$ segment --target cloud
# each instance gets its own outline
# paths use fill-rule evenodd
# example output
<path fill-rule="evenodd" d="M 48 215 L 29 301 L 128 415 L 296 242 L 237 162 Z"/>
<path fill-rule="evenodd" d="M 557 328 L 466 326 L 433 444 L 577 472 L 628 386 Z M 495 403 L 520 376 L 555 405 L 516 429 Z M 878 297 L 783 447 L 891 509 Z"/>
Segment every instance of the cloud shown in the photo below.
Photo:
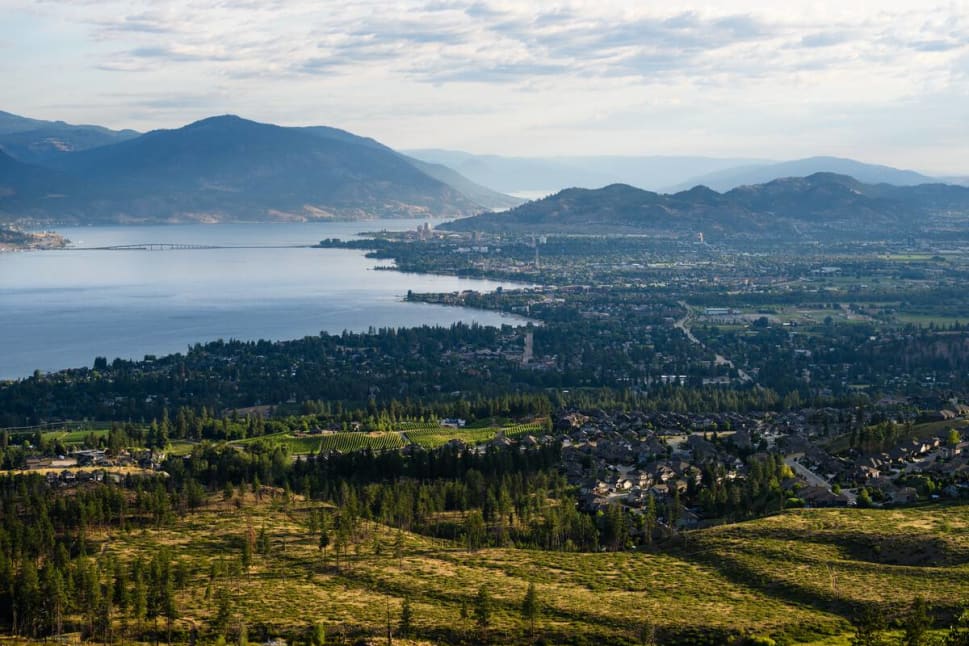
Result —
<path fill-rule="evenodd" d="M 845 32 L 841 31 L 827 31 L 807 34 L 801 37 L 799 43 L 799 47 L 810 48 L 820 48 L 836 46 L 850 41 L 851 36 Z"/>
<path fill-rule="evenodd" d="M 755 78 L 814 69 L 837 62 L 812 51 L 835 47 L 851 49 L 841 65 L 859 61 L 872 65 L 898 62 L 906 51 L 945 53 L 965 48 L 969 31 L 961 19 L 925 11 L 922 15 L 886 9 L 876 17 L 863 16 L 825 25 L 795 7 L 784 13 L 768 13 L 753 5 L 730 11 L 649 9 L 616 1 L 595 3 L 572 0 L 548 8 L 539 3 L 438 0 L 402 4 L 385 0 L 362 0 L 352 3 L 324 2 L 224 2 L 220 0 L 162 0 L 131 9 L 126 3 L 109 2 L 88 5 L 51 1 L 72 19 L 89 26 L 92 41 L 129 44 L 125 50 L 110 49 L 95 66 L 103 70 L 144 69 L 137 60 L 148 58 L 170 65 L 197 64 L 215 66 L 218 74 L 241 78 L 355 74 L 396 74 L 423 83 L 531 83 L 537 78 L 564 78 L 568 76 L 635 77 L 655 79 L 658 75 L 685 78 L 707 83 L 711 71 Z"/>
<path fill-rule="evenodd" d="M 120 37 L 129 34 L 169 34 L 173 31 L 167 19 L 160 13 L 144 12 L 128 16 L 123 16 L 119 18 L 108 18 L 96 20 L 93 24 L 97 27 L 94 36 L 100 38 Z"/>
<path fill-rule="evenodd" d="M 631 3 L 624 0 L 558 0 L 554 3 L 527 3 L 514 0 L 115 0 L 5 0 L 5 11 L 18 19 L 0 26 L 0 41 L 19 53 L 0 62 L 0 72 L 18 84 L 8 89 L 22 112 L 29 112 L 33 95 L 52 105 L 51 87 L 82 94 L 78 101 L 102 105 L 102 113 L 168 121 L 181 108 L 200 111 L 212 106 L 271 120 L 349 123 L 368 134 L 398 137 L 449 137 L 487 148 L 503 141 L 525 147 L 566 145 L 568 129 L 615 133 L 613 147 L 632 146 L 639 137 L 674 145 L 690 136 L 709 141 L 713 132 L 734 146 L 754 139 L 758 128 L 770 134 L 755 145 L 780 147 L 812 132 L 830 132 L 822 112 L 864 114 L 895 105 L 901 123 L 919 123 L 942 96 L 965 98 L 969 87 L 969 13 L 963 0 L 935 6 L 902 0 L 883 0 L 876 9 L 837 0 L 793 0 L 782 5 L 766 0 L 733 0 L 729 3 Z M 879 119 L 859 141 L 886 136 L 887 119 Z M 945 150 L 938 128 L 912 126 Z M 210 102 L 190 103 L 177 97 L 205 96 L 214 86 L 221 90 Z M 131 87 L 133 96 L 110 98 L 121 82 Z M 777 149 L 758 150 L 744 154 L 779 157 Z M 176 97 L 171 106 L 156 98 L 157 91 Z M 855 136 L 847 129 L 837 134 L 846 141 Z M 408 145 L 430 145 L 435 141 L 404 141 Z M 861 116 L 851 124 L 865 130 Z M 84 118 L 98 120 L 93 108 Z"/>

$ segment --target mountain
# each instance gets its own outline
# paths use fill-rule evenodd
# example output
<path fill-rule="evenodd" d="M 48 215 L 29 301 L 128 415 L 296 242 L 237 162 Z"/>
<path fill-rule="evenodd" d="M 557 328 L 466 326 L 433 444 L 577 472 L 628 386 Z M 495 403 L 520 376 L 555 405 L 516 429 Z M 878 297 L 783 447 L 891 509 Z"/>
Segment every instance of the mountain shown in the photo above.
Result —
<path fill-rule="evenodd" d="M 721 193 L 700 185 L 676 194 L 661 194 L 619 184 L 593 190 L 572 188 L 502 213 L 483 214 L 438 226 L 447 230 L 501 233 L 561 233 L 590 234 L 645 233 L 655 235 L 692 236 L 702 232 L 707 239 L 752 238 L 795 240 L 827 239 L 854 240 L 917 234 L 969 233 L 964 216 L 969 215 L 969 188 L 938 184 L 925 184 L 911 187 L 865 184 L 845 175 L 818 173 L 806 177 L 778 179 L 764 184 L 745 186 Z"/>
<path fill-rule="evenodd" d="M 531 157 L 509 157 L 493 155 L 476 155 L 464 152 L 432 149 L 405 151 L 410 156 L 427 162 L 441 164 L 453 169 L 475 182 L 501 192 L 531 196 L 546 195 L 566 187 L 596 187 L 614 183 L 624 183 L 647 189 L 655 190 L 697 175 L 753 163 L 758 160 L 678 156 L 572 156 L 551 158 Z"/>
<path fill-rule="evenodd" d="M 25 212 L 36 218 L 44 216 L 51 221 L 84 223 L 267 220 L 305 220 L 337 217 L 346 218 L 453 216 L 467 215 L 481 211 L 483 206 L 448 185 L 424 173 L 399 154 L 373 141 L 331 128 L 289 128 L 253 122 L 234 116 L 222 116 L 205 119 L 174 130 L 157 130 L 118 143 L 59 155 L 46 162 L 66 179 L 62 199 L 12 203 L 0 196 L 0 210 L 9 220 Z M 18 195 L 28 195 L 27 191 L 13 191 Z"/>
<path fill-rule="evenodd" d="M 16 160 L 0 149 L 0 220 L 13 218 L 3 218 L 4 211 L 15 212 L 19 215 L 18 219 L 25 221 L 43 215 L 46 204 L 56 208 L 63 195 L 62 190 L 70 190 L 76 186 L 74 180 L 62 173 Z"/>
<path fill-rule="evenodd" d="M 426 162 L 412 157 L 404 156 L 404 159 L 426 174 L 441 182 L 450 186 L 487 210 L 503 210 L 517 206 L 523 203 L 524 199 L 501 193 L 471 181 L 456 171 L 444 165 Z"/>
<path fill-rule="evenodd" d="M 370 138 L 358 137 L 340 129 L 322 126 L 312 126 L 304 129 L 319 136 L 344 141 L 357 141 L 362 144 L 399 155 L 408 163 L 427 175 L 453 188 L 485 210 L 503 210 L 521 204 L 524 200 L 503 194 L 476 183 L 443 164 L 427 162 L 398 152 Z"/>
<path fill-rule="evenodd" d="M 910 170 L 903 170 L 881 165 L 869 164 L 845 158 L 820 156 L 777 163 L 746 165 L 695 176 L 684 181 L 668 184 L 668 192 L 677 192 L 696 185 L 703 185 L 719 191 L 726 191 L 739 186 L 761 184 L 780 178 L 808 176 L 812 174 L 826 172 L 850 176 L 862 182 L 872 184 L 889 184 L 901 186 L 910 186 L 938 181 L 929 177 Z"/>
<path fill-rule="evenodd" d="M 18 160 L 29 163 L 42 164 L 67 152 L 79 151 L 122 141 L 136 137 L 139 133 L 132 130 L 116 131 L 94 125 L 73 125 L 60 121 L 47 121 L 32 119 L 0 111 L 0 149 Z"/>

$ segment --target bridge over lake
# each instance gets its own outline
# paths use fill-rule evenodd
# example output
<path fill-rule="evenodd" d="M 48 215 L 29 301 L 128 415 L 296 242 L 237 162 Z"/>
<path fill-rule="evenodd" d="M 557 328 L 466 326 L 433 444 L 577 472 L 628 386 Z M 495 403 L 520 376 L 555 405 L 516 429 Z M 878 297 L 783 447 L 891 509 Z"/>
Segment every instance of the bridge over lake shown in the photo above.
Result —
<path fill-rule="evenodd" d="M 62 250 L 73 251 L 90 251 L 94 250 L 103 251 L 160 251 L 183 250 L 240 249 L 311 248 L 319 245 L 303 244 L 225 245 L 178 243 L 139 243 L 133 244 L 85 247 L 66 247 Z"/>

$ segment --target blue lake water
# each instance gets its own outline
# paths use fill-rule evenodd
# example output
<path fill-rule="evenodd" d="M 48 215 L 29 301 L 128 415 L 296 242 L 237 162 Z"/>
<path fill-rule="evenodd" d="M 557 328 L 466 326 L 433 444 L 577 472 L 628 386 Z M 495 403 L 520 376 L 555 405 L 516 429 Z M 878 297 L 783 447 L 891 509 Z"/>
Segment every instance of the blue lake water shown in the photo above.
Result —
<path fill-rule="evenodd" d="M 416 292 L 489 291 L 509 283 L 374 270 L 374 266 L 391 264 L 366 258 L 360 251 L 304 248 L 216 249 L 97 251 L 72 250 L 0 253 L 0 379 L 25 377 L 36 369 L 47 371 L 91 365 L 96 356 L 132 358 L 182 352 L 195 343 L 218 339 L 292 339 L 324 332 L 363 331 L 369 328 L 447 325 L 460 321 L 492 325 L 524 323 L 524 319 L 492 312 L 403 302 L 408 289 Z M 77 248 L 152 243 L 241 246 L 246 245 L 312 245 L 325 238 L 348 239 L 363 231 L 413 229 L 418 220 L 382 220 L 342 223 L 139 226 L 59 229 Z"/>

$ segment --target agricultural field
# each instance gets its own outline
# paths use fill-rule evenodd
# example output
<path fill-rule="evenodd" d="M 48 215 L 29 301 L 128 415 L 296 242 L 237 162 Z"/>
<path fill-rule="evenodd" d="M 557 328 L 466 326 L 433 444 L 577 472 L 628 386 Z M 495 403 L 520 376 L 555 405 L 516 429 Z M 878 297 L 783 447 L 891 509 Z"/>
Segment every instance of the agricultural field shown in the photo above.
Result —
<path fill-rule="evenodd" d="M 106 428 L 90 428 L 86 429 L 41 431 L 42 437 L 47 442 L 59 441 L 68 446 L 81 446 L 89 436 L 93 436 L 99 439 L 107 436 L 110 431 Z M 26 440 L 31 441 L 36 435 L 36 431 L 14 431 L 10 433 L 11 441 L 17 443 Z"/>
<path fill-rule="evenodd" d="M 459 440 L 466 444 L 479 444 L 488 442 L 496 438 L 500 433 L 509 438 L 516 438 L 530 433 L 539 434 L 543 432 L 543 425 L 539 422 L 501 427 L 466 428 L 451 428 L 439 427 L 409 431 L 405 433 L 409 442 L 416 444 L 425 448 L 436 448 L 452 440 Z"/>
<path fill-rule="evenodd" d="M 343 453 L 367 449 L 375 451 L 399 449 L 408 444 L 414 444 L 429 449 L 441 446 L 452 440 L 459 440 L 467 444 L 480 444 L 493 440 L 501 433 L 510 438 L 516 438 L 531 433 L 542 433 L 544 428 L 541 421 L 500 427 L 492 426 L 477 428 L 449 428 L 430 423 L 401 423 L 397 430 L 376 432 L 328 432 L 309 434 L 286 432 L 234 441 L 232 445 L 242 447 L 260 442 L 285 446 L 291 455 L 312 454 L 335 451 Z M 172 451 L 187 453 L 191 451 L 191 445 L 175 443 Z"/>
<path fill-rule="evenodd" d="M 416 642 L 509 643 L 523 641 L 528 630 L 520 615 L 520 603 L 530 582 L 536 585 L 540 608 L 532 640 L 540 636 L 552 643 L 638 643 L 645 628 L 665 637 L 662 643 L 717 643 L 715 635 L 771 636 L 778 644 L 847 645 L 851 629 L 847 618 L 859 603 L 881 603 L 896 616 L 920 593 L 936 608 L 939 628 L 947 624 L 969 596 L 969 507 L 930 507 L 900 510 L 799 510 L 760 520 L 690 533 L 683 545 L 657 552 L 567 553 L 492 548 L 470 553 L 460 545 L 403 532 L 400 553 L 395 555 L 396 530 L 375 523 L 363 522 L 358 539 L 338 561 L 331 550 L 325 558 L 308 526 L 309 513 L 321 505 L 296 499 L 257 500 L 248 492 L 244 500 L 218 501 L 164 529 L 98 536 L 106 553 L 125 559 L 147 558 L 162 545 L 173 549 L 176 562 L 188 565 L 189 582 L 178 594 L 180 617 L 174 625 L 178 636 L 213 619 L 215 590 L 227 590 L 234 621 L 245 618 L 251 634 L 302 635 L 311 623 L 323 622 L 331 640 L 383 637 L 389 613 L 395 626 L 404 599 L 410 600 Z M 488 581 L 495 608 L 485 635 L 461 611 L 471 605 L 481 582 Z M 271 534 L 269 554 L 256 554 L 248 574 L 238 565 L 247 526 Z"/>
<path fill-rule="evenodd" d="M 106 437 L 109 433 L 108 429 L 98 429 L 96 430 L 57 431 L 49 433 L 50 439 L 59 439 L 64 443 L 68 445 L 79 445 L 83 443 L 87 437 L 92 435 L 97 438 Z M 45 433 L 45 438 L 49 435 Z"/>
<path fill-rule="evenodd" d="M 257 442 L 264 442 L 285 446 L 290 454 L 294 455 L 336 451 L 343 453 L 368 449 L 376 451 L 402 448 L 405 443 L 401 433 L 393 431 L 389 432 L 326 432 L 322 434 L 298 435 L 291 433 L 281 433 L 242 440 L 231 443 L 236 446 L 244 446 Z"/>

